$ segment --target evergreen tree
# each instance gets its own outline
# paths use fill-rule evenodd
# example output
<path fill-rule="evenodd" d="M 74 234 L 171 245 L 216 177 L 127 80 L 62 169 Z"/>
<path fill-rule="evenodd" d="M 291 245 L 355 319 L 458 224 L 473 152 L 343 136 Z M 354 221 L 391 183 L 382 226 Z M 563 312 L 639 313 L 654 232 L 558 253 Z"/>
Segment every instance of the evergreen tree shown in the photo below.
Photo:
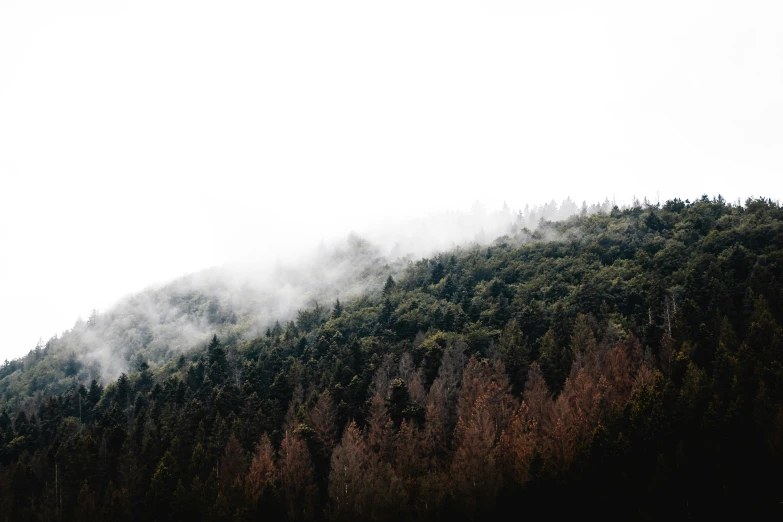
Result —
<path fill-rule="evenodd" d="M 396 284 L 394 280 L 391 275 L 389 275 L 384 285 L 383 290 L 383 294 L 387 296 L 393 291 L 396 285 Z"/>

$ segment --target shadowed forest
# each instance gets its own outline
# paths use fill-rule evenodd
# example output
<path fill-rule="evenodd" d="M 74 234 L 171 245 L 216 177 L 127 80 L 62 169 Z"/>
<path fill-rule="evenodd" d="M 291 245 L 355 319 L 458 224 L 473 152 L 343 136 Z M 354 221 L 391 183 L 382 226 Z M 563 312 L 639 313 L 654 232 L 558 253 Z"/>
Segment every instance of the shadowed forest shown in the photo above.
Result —
<path fill-rule="evenodd" d="M 128 372 L 105 382 L 57 338 L 0 369 L 0 521 L 189 520 L 482 520 L 597 515 L 605 519 L 694 520 L 736 517 L 781 520 L 783 509 L 783 208 L 768 199 L 750 199 L 740 206 L 704 196 L 695 202 L 672 200 L 661 205 L 637 204 L 516 229 L 487 246 L 458 249 L 409 263 L 394 272 L 369 255 L 363 269 L 384 281 L 379 290 L 308 307 L 249 338 L 222 334 L 238 320 L 228 304 L 215 309 L 211 341 L 186 350 L 152 353 L 140 339 Z M 102 323 L 97 315 L 78 327 L 88 332 Z"/>

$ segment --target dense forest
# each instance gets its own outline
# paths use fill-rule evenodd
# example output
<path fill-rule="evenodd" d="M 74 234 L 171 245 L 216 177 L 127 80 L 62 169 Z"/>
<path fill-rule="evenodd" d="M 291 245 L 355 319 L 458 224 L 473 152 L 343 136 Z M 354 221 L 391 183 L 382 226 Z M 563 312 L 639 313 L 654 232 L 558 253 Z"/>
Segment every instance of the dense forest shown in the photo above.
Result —
<path fill-rule="evenodd" d="M 564 221 L 541 220 L 536 227 L 519 227 L 488 245 L 457 249 L 396 267 L 380 261 L 361 270 L 386 282 L 350 298 L 318 303 L 249 337 L 229 334 L 237 323 L 236 313 L 187 295 L 210 315 L 208 340 L 188 349 L 136 350 L 126 373 L 106 381 L 57 339 L 0 368 L 0 521 L 63 520 L 469 520 L 594 515 L 609 519 L 686 520 L 737 517 L 780 520 L 783 513 L 783 268 L 783 208 L 768 199 L 751 199 L 740 205 L 704 196 L 695 202 L 677 200 L 580 213 Z M 78 326 L 82 336 L 109 323 L 98 315 Z M 118 342 L 141 342 L 116 325 Z"/>

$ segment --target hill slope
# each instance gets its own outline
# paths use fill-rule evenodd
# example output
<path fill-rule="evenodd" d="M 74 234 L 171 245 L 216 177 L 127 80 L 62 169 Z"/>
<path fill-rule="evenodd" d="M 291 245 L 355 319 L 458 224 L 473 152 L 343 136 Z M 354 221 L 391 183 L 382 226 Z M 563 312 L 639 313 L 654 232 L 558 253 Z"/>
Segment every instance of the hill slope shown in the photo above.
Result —
<path fill-rule="evenodd" d="M 204 323 L 199 334 L 215 333 L 208 346 L 172 358 L 141 342 L 130 373 L 103 387 L 95 380 L 88 388 L 74 381 L 19 391 L 2 383 L 23 381 L 4 368 L 0 390 L 11 409 L 0 415 L 0 504 L 13 520 L 115 518 L 230 520 L 261 516 L 290 519 L 476 519 L 541 510 L 556 518 L 592 510 L 610 518 L 706 519 L 731 514 L 761 518 L 779 512 L 780 467 L 783 448 L 783 284 L 783 209 L 767 200 L 751 200 L 742 207 L 704 198 L 693 203 L 672 200 L 661 207 L 639 206 L 518 230 L 486 247 L 452 251 L 412 263 L 376 291 L 325 308 L 302 310 L 294 320 L 247 337 Z M 376 282 L 395 270 L 371 270 Z M 220 312 L 199 301 L 204 315 Z M 40 391 L 38 401 L 29 401 L 30 391 Z"/>
<path fill-rule="evenodd" d="M 23 359 L 6 363 L 0 371 L 0 405 L 12 405 L 17 398 L 34 403 L 51 394 L 58 394 L 81 383 L 88 384 L 92 379 L 109 382 L 144 360 L 156 368 L 195 348 L 204 348 L 214 334 L 231 343 L 256 337 L 279 321 L 285 322 L 296 318 L 300 310 L 339 299 L 347 299 L 378 290 L 387 276 L 401 272 L 402 261 L 390 262 L 377 247 L 360 238 L 351 235 L 345 242 L 332 247 L 320 247 L 317 252 L 283 266 L 217 267 L 183 277 L 167 284 L 125 297 L 105 313 L 94 312 L 87 321 L 78 321 L 73 328 L 37 347 Z M 320 316 L 326 313 L 320 309 L 315 313 Z"/>

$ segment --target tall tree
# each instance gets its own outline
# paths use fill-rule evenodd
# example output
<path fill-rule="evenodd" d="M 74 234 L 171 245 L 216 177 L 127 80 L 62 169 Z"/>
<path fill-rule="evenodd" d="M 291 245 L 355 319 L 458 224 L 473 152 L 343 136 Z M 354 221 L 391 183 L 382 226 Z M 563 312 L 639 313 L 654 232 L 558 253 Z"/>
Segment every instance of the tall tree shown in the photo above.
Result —
<path fill-rule="evenodd" d="M 277 494 L 278 484 L 278 470 L 274 459 L 275 453 L 268 435 L 264 434 L 257 445 L 251 462 L 249 471 L 245 479 L 245 491 L 246 497 L 256 504 L 265 499 L 270 500 L 274 498 Z"/>
<path fill-rule="evenodd" d="M 319 394 L 315 404 L 308 414 L 308 424 L 315 432 L 326 449 L 330 452 L 336 443 L 337 434 L 337 409 L 331 394 L 328 390 L 325 390 Z"/>
<path fill-rule="evenodd" d="M 317 489 L 313 464 L 306 445 L 299 435 L 290 429 L 285 432 L 281 446 L 279 463 L 281 487 L 288 517 L 292 521 L 307 521 L 316 519 Z"/>
<path fill-rule="evenodd" d="M 368 449 L 355 422 L 351 422 L 346 429 L 341 441 L 332 454 L 329 481 L 329 495 L 332 502 L 331 515 L 334 520 L 359 520 L 368 518 L 372 500 L 369 481 L 371 470 L 370 458 L 368 453 Z"/>

